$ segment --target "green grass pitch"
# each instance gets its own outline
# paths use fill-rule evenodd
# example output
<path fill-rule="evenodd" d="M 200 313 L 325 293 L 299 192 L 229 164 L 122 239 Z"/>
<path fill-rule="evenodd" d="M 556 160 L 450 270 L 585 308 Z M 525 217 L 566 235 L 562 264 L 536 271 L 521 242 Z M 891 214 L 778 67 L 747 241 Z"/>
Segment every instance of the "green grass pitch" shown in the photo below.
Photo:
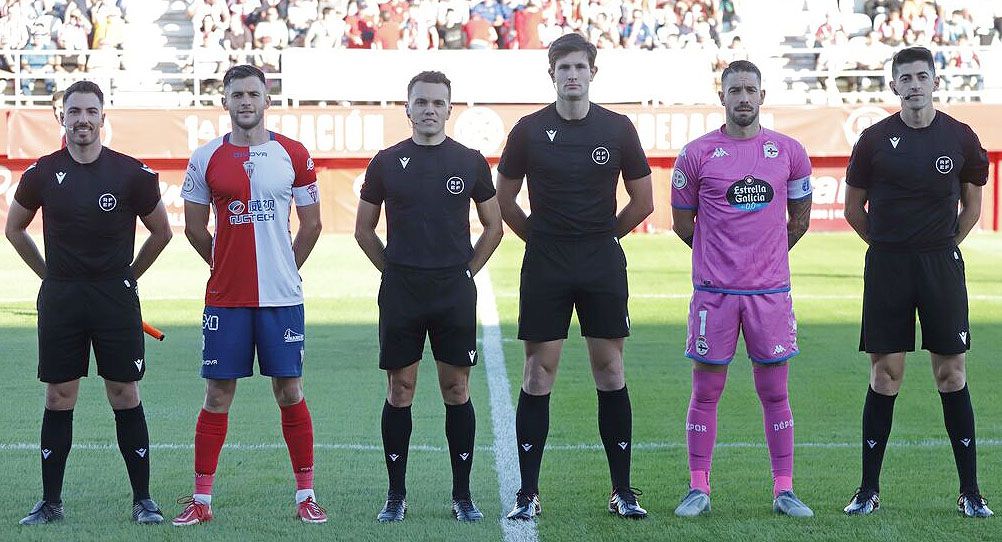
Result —
<path fill-rule="evenodd" d="M 771 482 L 758 401 L 751 382 L 750 366 L 740 347 L 722 401 L 713 475 L 713 513 L 686 521 L 671 514 L 688 481 L 683 425 L 689 396 L 690 366 L 682 355 L 690 283 L 688 249 L 672 236 L 630 236 L 624 243 L 629 260 L 633 333 L 626 346 L 627 377 L 634 410 L 633 485 L 645 491 L 640 503 L 652 514 L 645 522 L 620 521 L 604 511 L 610 482 L 597 431 L 596 396 L 577 323 L 572 323 L 551 405 L 551 427 L 540 480 L 544 513 L 537 524 L 539 540 L 919 540 L 923 539 L 1002 540 L 998 520 L 962 520 L 955 511 L 958 482 L 926 353 L 911 354 L 882 475 L 882 509 L 870 518 L 847 518 L 840 512 L 859 481 L 859 419 L 868 376 L 868 360 L 857 351 L 863 244 L 850 234 L 808 234 L 793 251 L 794 295 L 802 354 L 791 362 L 790 390 L 797 434 L 795 488 L 817 516 L 804 522 L 771 514 Z M 473 479 L 474 496 L 488 519 L 476 525 L 459 525 L 449 516 L 450 474 L 444 434 L 444 412 L 428 350 L 419 376 L 408 478 L 409 515 L 402 525 L 380 525 L 374 521 L 386 490 L 379 423 L 386 378 L 377 368 L 376 304 L 378 277 L 349 236 L 324 235 L 303 271 L 307 301 L 306 395 L 316 426 L 316 492 L 331 516 L 327 525 L 303 525 L 293 517 L 293 479 L 269 382 L 260 376 L 240 381 L 217 477 L 213 523 L 186 529 L 132 526 L 128 480 L 115 442 L 114 421 L 94 366 L 81 388 L 64 490 L 67 518 L 61 525 L 21 528 L 16 523 L 40 496 L 38 441 L 44 387 L 36 380 L 35 279 L 6 242 L 0 246 L 0 469 L 4 476 L 5 505 L 0 512 L 0 540 L 502 540 L 499 495 L 487 377 L 483 364 L 473 370 L 471 389 L 479 420 Z M 191 493 L 193 429 L 204 391 L 199 372 L 201 297 L 208 271 L 180 235 L 139 285 L 145 318 L 167 332 L 166 342 L 147 341 L 148 372 L 141 389 L 152 435 L 152 493 L 169 517 L 180 511 L 173 499 Z M 977 415 L 981 487 L 993 506 L 1002 487 L 1002 401 L 998 401 L 1002 350 L 1002 236 L 981 234 L 965 242 L 973 344 L 967 368 Z M 500 317 L 507 374 L 515 404 L 522 371 L 522 346 L 515 338 L 521 242 L 509 235 L 489 265 Z"/>

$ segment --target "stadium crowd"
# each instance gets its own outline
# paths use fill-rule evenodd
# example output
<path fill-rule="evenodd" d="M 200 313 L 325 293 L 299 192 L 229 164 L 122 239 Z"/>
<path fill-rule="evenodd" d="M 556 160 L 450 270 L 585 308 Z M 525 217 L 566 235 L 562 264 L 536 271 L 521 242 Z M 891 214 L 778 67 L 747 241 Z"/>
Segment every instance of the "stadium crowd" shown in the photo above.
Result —
<path fill-rule="evenodd" d="M 719 71 L 733 60 L 749 58 L 741 41 L 743 0 L 389 0 L 380 4 L 377 0 L 176 0 L 185 4 L 192 29 L 191 49 L 199 52 L 183 69 L 208 76 L 247 61 L 269 72 L 280 71 L 280 50 L 290 47 L 400 49 L 543 49 L 564 33 L 579 32 L 599 48 L 698 49 L 711 59 L 711 68 Z M 868 0 L 864 3 L 829 0 L 805 0 L 800 7 L 810 14 L 803 38 L 788 45 L 821 48 L 812 67 L 821 70 L 879 70 L 887 64 L 894 46 L 923 45 L 935 48 L 939 66 L 978 71 L 981 63 L 974 46 L 999 43 L 1002 32 L 1002 8 L 989 1 Z M 24 50 L 19 60 L 21 71 L 33 74 L 118 69 L 116 54 L 89 54 L 86 49 L 108 52 L 124 48 L 133 10 L 143 0 L 8 0 L 0 9 L 0 50 Z M 866 90 L 882 83 L 878 77 L 839 78 L 851 90 Z M 19 59 L 10 54 L 0 55 L 0 78 L 9 79 Z M 980 76 L 968 75 L 952 82 L 973 89 L 981 84 Z M 56 84 L 51 78 L 34 87 L 36 92 L 51 92 Z M 58 55 L 29 54 L 46 48 L 73 51 Z M 22 93 L 31 94 L 33 79 L 21 79 Z"/>

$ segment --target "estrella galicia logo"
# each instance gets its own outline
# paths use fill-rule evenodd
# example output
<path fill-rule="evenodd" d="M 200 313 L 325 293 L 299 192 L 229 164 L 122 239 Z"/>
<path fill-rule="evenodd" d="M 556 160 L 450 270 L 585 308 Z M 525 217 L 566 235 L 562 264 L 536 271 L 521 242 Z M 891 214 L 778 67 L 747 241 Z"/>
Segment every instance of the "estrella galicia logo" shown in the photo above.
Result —
<path fill-rule="evenodd" d="M 937 158 L 935 164 L 937 171 L 944 175 L 949 173 L 953 169 L 954 165 L 952 158 L 946 155 L 944 155 Z"/>
<path fill-rule="evenodd" d="M 465 188 L 465 184 L 463 179 L 457 176 L 453 176 L 448 179 L 446 183 L 446 187 L 449 193 L 456 195 L 461 194 Z"/>
<path fill-rule="evenodd" d="M 244 214 L 243 213 L 245 209 L 245 205 L 242 201 L 236 200 L 232 200 L 227 207 L 231 214 L 236 215 Z"/>
<path fill-rule="evenodd" d="M 771 185 L 765 181 L 749 175 L 732 184 L 727 191 L 727 201 L 734 208 L 745 211 L 757 211 L 767 206 L 773 199 L 774 195 L 774 191 Z"/>
<path fill-rule="evenodd" d="M 103 193 L 99 198 L 98 203 L 101 210 L 108 212 L 114 210 L 117 205 L 117 199 L 113 194 L 109 193 Z"/>

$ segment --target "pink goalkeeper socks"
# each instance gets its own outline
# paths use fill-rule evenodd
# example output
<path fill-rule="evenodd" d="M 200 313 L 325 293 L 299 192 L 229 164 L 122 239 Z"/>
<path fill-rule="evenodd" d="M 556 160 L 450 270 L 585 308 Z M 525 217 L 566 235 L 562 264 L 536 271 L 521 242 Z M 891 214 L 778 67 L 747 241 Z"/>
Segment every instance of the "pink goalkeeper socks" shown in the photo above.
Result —
<path fill-rule="evenodd" d="M 728 376 L 725 372 L 715 372 L 699 371 L 694 369 L 692 379 L 692 393 L 686 423 L 686 428 L 690 474 L 690 485 L 692 489 L 697 489 L 709 494 L 709 473 L 711 469 L 713 451 L 717 430 L 717 407 Z"/>
<path fill-rule="evenodd" d="M 774 485 L 774 495 L 792 489 L 794 445 L 794 423 L 787 392 L 788 365 L 784 363 L 780 365 L 768 365 L 753 363 L 753 372 L 755 387 L 762 405 L 764 426 L 771 462 Z"/>

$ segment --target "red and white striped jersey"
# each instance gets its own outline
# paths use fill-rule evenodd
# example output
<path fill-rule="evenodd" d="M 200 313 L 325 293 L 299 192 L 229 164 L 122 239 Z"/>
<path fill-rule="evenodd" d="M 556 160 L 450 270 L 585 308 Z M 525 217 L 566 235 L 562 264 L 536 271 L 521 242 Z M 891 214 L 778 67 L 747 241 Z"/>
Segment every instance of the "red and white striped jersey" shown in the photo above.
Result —
<path fill-rule="evenodd" d="M 270 139 L 262 144 L 249 147 L 231 144 L 229 133 L 196 149 L 189 162 L 181 196 L 187 201 L 213 207 L 216 227 L 213 242 L 211 273 L 206 290 L 205 302 L 208 307 L 269 307 L 297 305 L 303 303 L 302 282 L 294 259 L 289 219 L 293 200 L 297 206 L 317 205 L 320 201 L 314 164 L 306 148 L 299 142 L 270 131 Z"/>

